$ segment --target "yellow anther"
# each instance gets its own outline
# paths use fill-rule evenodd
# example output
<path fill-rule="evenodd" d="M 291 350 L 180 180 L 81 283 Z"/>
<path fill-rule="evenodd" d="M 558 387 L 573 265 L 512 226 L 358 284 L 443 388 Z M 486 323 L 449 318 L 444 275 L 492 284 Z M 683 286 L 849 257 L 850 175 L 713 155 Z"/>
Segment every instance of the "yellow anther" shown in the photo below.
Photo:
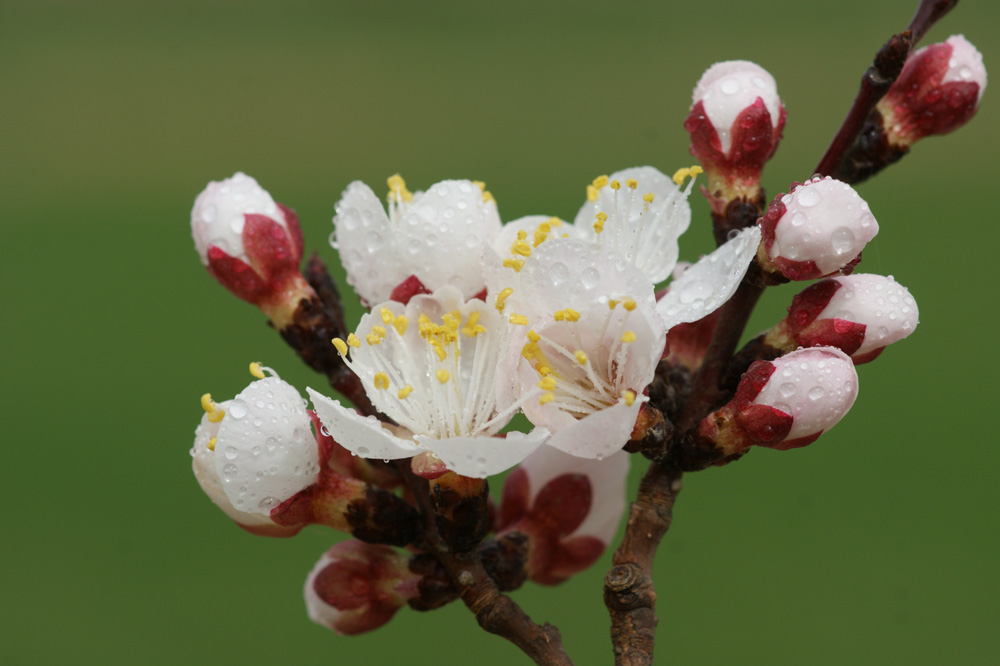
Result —
<path fill-rule="evenodd" d="M 595 202 L 599 197 L 599 193 L 597 189 L 591 185 L 587 185 L 587 198 L 589 202 Z"/>
<path fill-rule="evenodd" d="M 536 356 L 539 350 L 537 344 L 525 344 L 522 349 L 521 355 L 528 360 L 533 360 Z"/>
<path fill-rule="evenodd" d="M 528 339 L 533 343 L 539 342 L 542 337 L 533 330 L 529 330 L 527 334 Z"/>
<path fill-rule="evenodd" d="M 625 183 L 628 188 L 635 190 L 638 186 L 638 182 L 634 179 L 627 179 Z"/>
<path fill-rule="evenodd" d="M 360 348 L 361 344 L 359 338 L 353 333 L 348 334 L 347 342 L 348 346 L 356 348 Z"/>
<path fill-rule="evenodd" d="M 643 200 L 647 203 L 651 203 L 654 201 L 655 197 L 653 193 L 648 193 L 643 196 Z"/>
<path fill-rule="evenodd" d="M 381 337 L 374 333 L 370 333 L 365 336 L 366 341 L 369 345 L 374 346 L 379 345 L 382 341 Z"/>
<path fill-rule="evenodd" d="M 613 299 L 609 299 L 608 304 L 609 309 L 612 310 L 615 308 L 620 301 Z"/>
<path fill-rule="evenodd" d="M 593 224 L 593 228 L 595 232 L 596 233 L 600 233 L 602 232 L 604 228 L 604 224 L 602 221 L 598 220 Z"/>
<path fill-rule="evenodd" d="M 379 338 L 384 339 L 387 333 L 385 327 L 378 325 L 374 325 L 372 328 L 372 333 L 378 336 Z"/>
<path fill-rule="evenodd" d="M 588 357 L 586 353 L 581 350 L 575 351 L 575 357 L 577 361 L 580 365 L 584 365 L 587 363 Z"/>
<path fill-rule="evenodd" d="M 217 441 L 217 437 L 212 437 L 207 443 L 207 449 L 214 452 Z"/>
<path fill-rule="evenodd" d="M 610 182 L 610 187 L 611 189 L 616 191 L 620 189 L 621 185 L 621 184 L 618 180 L 614 180 Z"/>
<path fill-rule="evenodd" d="M 483 181 L 472 181 L 472 183 L 478 187 L 481 191 L 485 191 L 485 182 Z"/>
<path fill-rule="evenodd" d="M 607 221 L 608 217 L 607 213 L 606 213 L 602 211 L 596 214 L 595 219 L 603 223 Z"/>
<path fill-rule="evenodd" d="M 342 339 L 338 338 L 333 338 L 332 342 L 335 347 L 340 355 L 346 356 L 348 352 L 348 348 L 346 343 Z"/>
<path fill-rule="evenodd" d="M 459 311 L 454 312 L 443 315 L 442 319 L 448 330 L 453 331 L 459 329 L 461 322 L 461 317 Z"/>
<path fill-rule="evenodd" d="M 513 244 L 511 250 L 513 254 L 515 254 L 526 257 L 530 256 L 532 250 L 530 245 L 526 242 L 521 239 Z"/>
<path fill-rule="evenodd" d="M 703 173 L 703 169 L 697 165 L 693 165 L 695 166 L 678 169 L 673 176 L 672 179 L 677 185 L 681 185 L 684 179 L 688 177 L 693 178 L 699 174 Z"/>
<path fill-rule="evenodd" d="M 484 191 L 482 195 L 482 199 L 483 203 L 495 202 L 495 199 L 492 194 L 488 191 Z"/>
<path fill-rule="evenodd" d="M 509 323 L 517 325 L 528 325 L 529 321 L 527 316 L 519 314 L 511 314 L 509 318 Z"/>
<path fill-rule="evenodd" d="M 509 259 L 504 259 L 502 263 L 503 267 L 512 269 L 516 272 L 520 272 L 520 271 L 524 264 L 523 260 L 512 258 L 507 258 Z"/>
<path fill-rule="evenodd" d="M 210 422 L 214 423 L 218 423 L 223 419 L 225 415 L 225 411 L 217 407 L 215 410 L 207 414 L 207 418 Z"/>
<path fill-rule="evenodd" d="M 504 289 L 497 295 L 496 300 L 496 308 L 498 312 L 502 313 L 505 307 L 505 302 L 508 297 L 513 293 L 513 289 L 509 287 Z"/>
<path fill-rule="evenodd" d="M 211 399 L 211 393 L 206 393 L 201 396 L 201 407 L 206 413 L 210 413 L 216 410 L 216 405 Z"/>
<path fill-rule="evenodd" d="M 486 332 L 486 328 L 478 323 L 480 315 L 479 311 L 473 311 L 470 315 L 467 321 L 466 326 L 462 328 L 462 333 L 468 337 L 474 337 L 479 334 Z"/>
<path fill-rule="evenodd" d="M 395 315 L 388 309 L 384 307 L 380 309 L 380 317 L 384 324 L 388 325 L 393 323 L 395 319 Z"/>
<path fill-rule="evenodd" d="M 609 180 L 607 175 L 602 175 L 592 180 L 592 186 L 598 190 L 604 186 L 608 184 Z"/>
<path fill-rule="evenodd" d="M 401 337 L 407 329 L 408 322 L 408 318 L 404 315 L 399 315 L 392 324 L 394 328 Z"/>
<path fill-rule="evenodd" d="M 565 314 L 563 310 L 558 310 L 553 313 L 554 320 L 558 322 L 559 321 L 564 321 L 565 319 Z"/>
<path fill-rule="evenodd" d="M 563 311 L 567 321 L 575 322 L 579 320 L 581 316 L 579 312 L 571 308 L 567 308 Z"/>
<path fill-rule="evenodd" d="M 636 398 L 636 394 L 630 390 L 625 390 L 622 395 L 627 406 L 633 405 Z"/>
<path fill-rule="evenodd" d="M 535 367 L 536 372 L 537 372 L 544 377 L 549 376 L 552 372 L 552 368 L 543 364 L 539 364 L 539 365 Z"/>
<path fill-rule="evenodd" d="M 636 334 L 632 331 L 627 331 L 623 334 L 621 339 L 623 343 L 633 343 L 636 339 Z"/>
<path fill-rule="evenodd" d="M 597 213 L 593 227 L 596 233 L 600 233 L 603 231 L 604 225 L 608 218 L 608 216 L 604 211 Z"/>
<path fill-rule="evenodd" d="M 560 218 L 553 216 L 548 219 L 545 224 L 549 224 L 551 226 L 560 226 L 564 223 Z"/>
<path fill-rule="evenodd" d="M 519 240 L 525 240 L 527 237 L 527 231 L 523 230 L 519 230 L 516 235 L 518 241 Z"/>
<path fill-rule="evenodd" d="M 553 391 L 556 387 L 556 378 L 549 376 L 547 376 L 536 384 L 540 388 L 546 391 Z"/>
<path fill-rule="evenodd" d="M 259 362 L 251 362 L 249 365 L 249 371 L 252 376 L 258 379 L 264 379 L 265 375 Z"/>
<path fill-rule="evenodd" d="M 394 198 L 398 201 L 400 200 L 408 202 L 412 200 L 412 193 L 407 190 L 405 182 L 399 174 L 395 174 L 387 179 L 387 183 L 390 190 L 388 198 L 391 202 Z"/>
<path fill-rule="evenodd" d="M 449 372 L 443 368 L 436 371 L 436 377 L 441 384 L 445 383 L 449 380 L 450 376 Z"/>
<path fill-rule="evenodd" d="M 635 300 L 631 298 L 626 298 L 623 302 L 623 307 L 628 311 L 634 311 L 637 305 Z"/>
<path fill-rule="evenodd" d="M 412 393 L 414 389 L 411 385 L 407 384 L 397 392 L 397 397 L 400 399 L 404 399 L 408 397 Z"/>
<path fill-rule="evenodd" d="M 699 165 L 695 165 L 690 168 L 690 175 L 693 177 L 698 175 L 704 172 L 703 168 Z"/>
<path fill-rule="evenodd" d="M 432 339 L 431 342 L 433 348 L 440 361 L 444 361 L 447 357 L 447 353 L 439 341 Z"/>
<path fill-rule="evenodd" d="M 374 375 L 374 385 L 376 389 L 384 390 L 389 388 L 389 378 L 387 374 L 383 372 L 379 372 Z"/>
<path fill-rule="evenodd" d="M 539 405 L 544 405 L 554 400 L 554 393 L 549 392 L 542 395 L 539 400 Z"/>

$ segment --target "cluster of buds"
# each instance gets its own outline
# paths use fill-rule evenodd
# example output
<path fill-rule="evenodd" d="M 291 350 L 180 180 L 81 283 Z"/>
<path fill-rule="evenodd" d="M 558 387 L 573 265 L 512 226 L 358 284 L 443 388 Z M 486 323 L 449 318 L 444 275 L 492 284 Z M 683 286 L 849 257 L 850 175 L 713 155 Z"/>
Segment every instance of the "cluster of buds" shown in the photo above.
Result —
<path fill-rule="evenodd" d="M 191 222 L 196 248 L 209 273 L 233 293 L 261 308 L 287 341 L 352 404 L 308 386 L 309 401 L 270 369 L 251 363 L 254 380 L 232 400 L 217 403 L 206 393 L 192 453 L 195 477 L 208 496 L 240 527 L 263 536 L 292 536 L 307 525 L 322 525 L 353 536 L 327 550 L 305 582 L 309 617 L 341 634 L 357 634 L 383 625 L 404 605 L 426 611 L 458 598 L 477 585 L 508 591 L 524 583 L 557 584 L 594 563 L 614 537 L 623 512 L 630 453 L 641 453 L 676 474 L 734 461 L 754 446 L 782 450 L 808 446 L 843 418 L 858 397 L 856 368 L 914 331 L 919 314 L 913 297 L 891 277 L 852 273 L 879 227 L 867 204 L 847 181 L 821 175 L 794 184 L 767 205 L 760 176 L 779 141 L 786 116 L 772 76 L 753 62 L 716 63 L 698 82 L 685 126 L 700 164 L 667 174 L 647 165 L 593 178 L 573 221 L 546 214 L 502 222 L 496 200 L 481 181 L 447 180 L 413 193 L 398 174 L 388 178 L 387 206 L 364 182 L 350 183 L 336 205 L 330 242 L 339 252 L 349 283 L 367 310 L 352 333 L 344 324 L 338 292 L 317 257 L 300 272 L 303 242 L 296 217 L 244 173 L 208 186 L 195 202 Z M 887 123 L 886 142 L 904 151 L 918 136 L 945 131 L 969 119 L 986 83 L 980 57 L 962 38 L 916 52 L 877 112 Z M 718 248 L 691 264 L 680 264 L 679 238 L 690 224 L 689 193 L 704 170 Z M 767 285 L 818 279 L 793 299 L 786 317 L 736 353 L 736 345 L 752 308 Z M 510 470 L 498 510 L 490 503 L 488 477 Z M 531 424 L 521 431 L 510 426 L 519 413 Z"/>

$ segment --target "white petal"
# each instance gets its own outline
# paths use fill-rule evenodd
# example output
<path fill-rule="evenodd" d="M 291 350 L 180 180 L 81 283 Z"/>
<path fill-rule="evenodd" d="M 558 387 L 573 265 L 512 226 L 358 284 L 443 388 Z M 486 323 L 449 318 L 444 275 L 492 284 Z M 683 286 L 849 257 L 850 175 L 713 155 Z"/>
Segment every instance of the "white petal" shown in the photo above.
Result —
<path fill-rule="evenodd" d="M 246 512 L 268 514 L 278 504 L 315 482 L 319 472 L 317 446 L 303 400 L 295 388 L 274 375 L 252 383 L 232 400 L 220 425 L 217 437 L 215 464 L 226 494 L 236 509 Z"/>
<path fill-rule="evenodd" d="M 345 612 L 325 602 L 318 594 L 315 589 L 314 583 L 319 574 L 328 566 L 336 560 L 327 553 L 324 553 L 307 576 L 304 588 L 304 596 L 308 615 L 311 620 L 340 634 L 336 626 L 339 619 Z"/>
<path fill-rule="evenodd" d="M 746 229 L 689 268 L 682 276 L 671 283 L 668 292 L 655 305 L 668 330 L 679 324 L 698 320 L 716 310 L 730 298 L 736 290 L 755 255 L 761 239 L 760 229 L 755 226 Z"/>
<path fill-rule="evenodd" d="M 259 185 L 255 179 L 241 172 L 237 172 L 232 177 L 219 182 L 210 182 L 196 200 L 191 215 L 192 233 L 196 248 L 203 264 L 208 265 L 207 253 L 209 246 L 214 245 L 233 257 L 249 262 L 243 248 L 242 233 L 245 221 L 245 214 L 258 214 L 268 216 L 282 226 L 286 226 L 285 220 L 270 194 Z"/>
<path fill-rule="evenodd" d="M 776 128 L 780 118 L 781 101 L 778 95 L 774 78 L 760 66 L 748 61 L 727 61 L 714 64 L 701 77 L 693 93 L 693 104 L 703 102 L 705 112 L 717 132 L 723 153 L 729 153 L 732 127 L 740 113 L 755 102 L 760 97 L 768 111 L 772 125 Z"/>
<path fill-rule="evenodd" d="M 547 444 L 576 457 L 603 459 L 620 450 L 629 440 L 642 404 L 648 401 L 648 396 L 638 396 L 630 407 L 623 401 L 605 409 L 595 412 L 554 434 L 548 441 Z"/>
<path fill-rule="evenodd" d="M 417 454 L 420 450 L 413 441 L 400 438 L 390 432 L 373 416 L 364 417 L 352 409 L 342 406 L 339 401 L 327 397 L 310 388 L 306 388 L 315 410 L 323 425 L 335 441 L 348 450 L 362 457 L 383 460 L 407 458 Z"/>
<path fill-rule="evenodd" d="M 584 474 L 591 484 L 592 498 L 591 509 L 584 521 L 570 536 L 591 535 L 608 544 L 614 536 L 626 505 L 625 490 L 630 461 L 630 455 L 620 450 L 601 460 L 588 459 L 567 454 L 550 446 L 543 446 L 526 458 L 520 467 L 528 474 L 530 488 L 529 506 L 544 486 L 554 478 L 568 474 Z"/>
<path fill-rule="evenodd" d="M 690 225 L 691 211 L 687 198 L 690 190 L 682 190 L 667 176 L 654 167 L 633 167 L 610 175 L 609 180 L 617 180 L 623 185 L 617 192 L 607 186 L 601 187 L 597 201 L 585 203 L 576 216 L 574 224 L 578 236 L 592 242 L 598 242 L 618 251 L 643 271 L 651 282 L 658 283 L 669 277 L 678 259 L 678 238 Z M 606 213 L 608 218 L 601 233 L 596 233 L 593 227 L 596 215 L 600 212 Z M 623 184 L 630 179 L 637 180 L 638 186 L 634 191 Z M 653 202 L 648 204 L 642 198 L 649 193 L 653 195 Z"/>
<path fill-rule="evenodd" d="M 337 205 L 334 220 L 336 242 L 334 246 L 338 251 L 347 275 L 347 281 L 367 303 L 377 303 L 388 299 L 393 289 L 411 274 L 398 260 L 397 239 L 381 201 L 368 186 L 356 180 L 347 187 Z"/>
<path fill-rule="evenodd" d="M 464 476 L 482 478 L 505 471 L 522 461 L 545 441 L 549 434 L 544 428 L 537 428 L 528 433 L 510 432 L 505 438 L 497 437 L 461 437 L 442 439 L 435 439 L 418 435 L 414 437 L 421 446 L 431 451 L 440 458 L 450 470 Z"/>
<path fill-rule="evenodd" d="M 458 287 L 466 298 L 472 298 L 485 288 L 480 259 L 483 248 L 502 228 L 495 202 L 490 199 L 485 201 L 483 192 L 472 182 L 464 180 L 441 181 L 434 185 L 420 198 L 410 205 L 400 221 L 399 236 L 399 259 L 432 291 L 447 285 Z"/>

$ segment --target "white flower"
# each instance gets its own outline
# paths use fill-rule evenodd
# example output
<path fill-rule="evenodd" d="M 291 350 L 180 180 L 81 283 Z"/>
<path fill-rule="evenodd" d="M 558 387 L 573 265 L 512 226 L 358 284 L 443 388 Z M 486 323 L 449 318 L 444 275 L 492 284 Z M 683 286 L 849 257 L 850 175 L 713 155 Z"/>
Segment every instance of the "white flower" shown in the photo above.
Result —
<path fill-rule="evenodd" d="M 500 230 L 501 224 L 495 201 L 478 183 L 465 180 L 441 181 L 425 192 L 410 193 L 399 175 L 389 178 L 388 214 L 372 190 L 358 180 L 348 186 L 337 205 L 334 220 L 335 232 L 330 241 L 339 252 L 350 284 L 368 305 L 389 300 L 394 289 L 409 276 L 415 276 L 430 292 L 447 285 L 458 288 L 467 299 L 481 293 L 484 283 L 479 260 L 482 246 Z"/>
<path fill-rule="evenodd" d="M 548 434 L 541 428 L 528 434 L 510 432 L 505 438 L 495 437 L 517 411 L 517 403 L 497 400 L 498 363 L 507 344 L 508 328 L 496 310 L 477 299 L 467 301 L 456 287 L 442 287 L 432 294 L 414 296 L 406 306 L 393 301 L 383 302 L 362 318 L 359 330 L 370 332 L 335 341 L 348 366 L 359 376 L 373 405 L 402 428 L 394 433 L 373 417 L 366 418 L 309 388 L 317 414 L 330 434 L 341 445 L 362 457 L 392 459 L 411 457 L 423 451 L 431 451 L 453 471 L 466 476 L 484 477 L 514 466 L 542 443 Z"/>
<path fill-rule="evenodd" d="M 497 309 L 524 328 L 502 362 L 501 375 L 515 377 L 513 385 L 497 384 L 501 395 L 510 390 L 508 401 L 518 398 L 527 417 L 537 426 L 543 426 L 555 432 L 547 444 L 574 455 L 597 459 L 617 451 L 629 440 L 640 406 L 649 399 L 641 394 L 651 380 L 664 350 L 666 331 L 656 310 L 652 284 L 639 269 L 615 251 L 582 240 L 557 238 L 538 244 L 526 258 L 519 270 L 493 268 L 488 274 Z M 537 398 L 525 399 L 540 392 Z"/>

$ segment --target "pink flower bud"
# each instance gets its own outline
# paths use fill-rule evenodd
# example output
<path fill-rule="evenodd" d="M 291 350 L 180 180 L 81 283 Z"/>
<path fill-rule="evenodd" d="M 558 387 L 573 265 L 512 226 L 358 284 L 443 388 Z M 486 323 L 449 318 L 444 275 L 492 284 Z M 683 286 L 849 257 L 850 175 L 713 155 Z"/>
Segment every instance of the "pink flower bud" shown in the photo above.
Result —
<path fill-rule="evenodd" d="M 786 115 L 772 76 L 760 66 L 748 61 L 728 61 L 715 64 L 704 73 L 693 92 L 692 107 L 684 126 L 691 136 L 691 153 L 699 160 L 709 176 L 711 189 L 728 186 L 741 194 L 756 191 L 763 165 L 774 153 L 780 139 Z"/>
<path fill-rule="evenodd" d="M 763 240 L 758 258 L 763 266 L 772 272 L 778 272 L 792 280 L 805 280 L 828 276 L 838 272 L 849 273 L 860 259 L 861 250 L 878 233 L 878 225 L 866 202 L 847 184 L 829 177 L 821 178 L 817 177 L 802 184 L 793 184 L 790 193 L 776 197 L 759 223 L 763 233 Z"/>
<path fill-rule="evenodd" d="M 296 214 L 290 209 L 273 201 L 269 193 L 259 186 L 253 178 L 239 172 L 222 182 L 211 182 L 195 201 L 191 217 L 191 227 L 196 249 L 203 263 L 217 280 L 235 295 L 264 309 L 269 314 L 277 308 L 294 309 L 301 298 L 310 296 L 312 291 L 301 275 L 299 264 L 302 254 L 303 241 Z"/>
<path fill-rule="evenodd" d="M 506 479 L 498 519 L 498 533 L 520 532 L 532 538 L 527 566 L 530 578 L 537 583 L 550 585 L 559 583 L 594 563 L 614 536 L 625 507 L 625 486 L 629 465 L 629 456 L 623 452 L 617 452 L 602 460 L 582 458 L 564 453 L 552 447 L 545 446 L 538 449 L 522 462 Z"/>
<path fill-rule="evenodd" d="M 882 116 L 889 143 L 894 146 L 907 147 L 924 136 L 948 133 L 964 124 L 975 114 L 987 83 L 987 77 L 981 53 L 961 35 L 953 35 L 944 42 L 930 45 L 913 52 L 909 57 L 900 75 L 877 107 Z"/>
<path fill-rule="evenodd" d="M 315 622 L 329 628 L 338 634 L 355 635 L 375 629 L 385 624 L 410 599 L 418 595 L 418 577 L 408 571 L 408 556 L 398 553 L 388 546 L 367 544 L 359 541 L 349 540 L 338 543 L 323 555 L 307 577 L 304 593 L 308 615 Z"/>
<path fill-rule="evenodd" d="M 911 334 L 918 323 L 918 308 L 908 290 L 891 278 L 868 273 L 827 279 L 812 285 L 794 298 L 787 317 L 780 328 L 788 338 L 788 347 L 834 346 L 850 355 L 855 364 L 871 361 L 887 346 Z"/>

